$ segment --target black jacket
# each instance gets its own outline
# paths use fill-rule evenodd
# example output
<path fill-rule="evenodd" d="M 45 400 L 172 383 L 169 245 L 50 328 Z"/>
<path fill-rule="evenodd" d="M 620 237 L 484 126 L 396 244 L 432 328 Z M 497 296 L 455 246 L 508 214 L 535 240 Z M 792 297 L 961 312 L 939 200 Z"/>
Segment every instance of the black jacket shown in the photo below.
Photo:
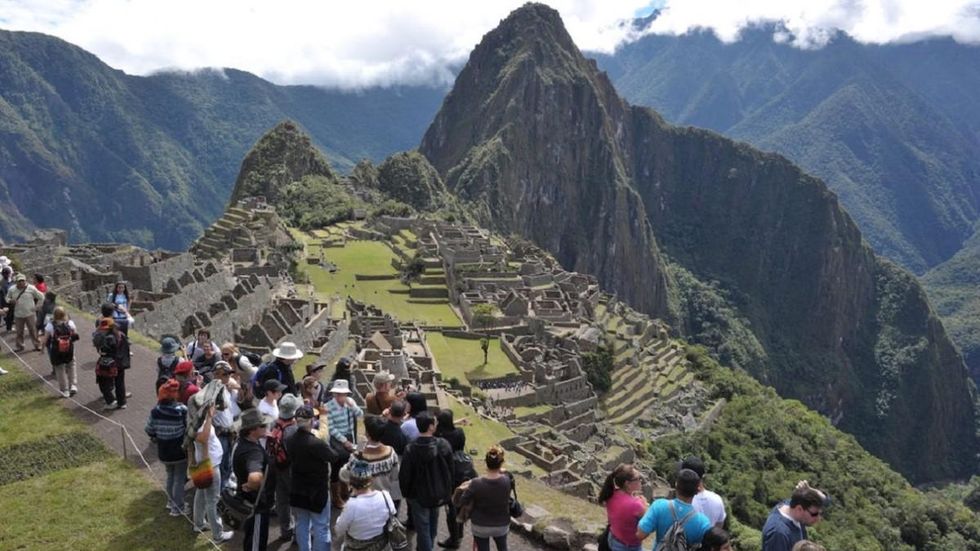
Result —
<path fill-rule="evenodd" d="M 421 506 L 429 508 L 436 507 L 449 503 L 452 491 L 452 450 L 450 444 L 444 439 L 438 437 L 420 436 L 406 448 L 399 471 L 399 484 L 403 496 L 409 499 L 417 500 Z"/>
<path fill-rule="evenodd" d="M 449 430 L 440 430 L 437 427 L 436 436 L 443 438 L 449 442 L 453 451 L 465 451 L 465 444 L 466 440 L 464 431 L 460 428 L 457 427 Z"/>
<path fill-rule="evenodd" d="M 338 459 L 338 455 L 325 441 L 318 438 L 309 431 L 300 428 L 285 440 L 286 451 L 290 461 L 291 484 L 289 502 L 291 506 L 304 509 L 319 514 L 326 505 L 328 500 L 330 480 L 330 464 Z"/>
<path fill-rule="evenodd" d="M 406 435 L 401 431 L 400 424 L 392 421 L 388 420 L 384 427 L 384 432 L 380 440 L 380 442 L 393 448 L 400 458 L 404 453 L 408 442 Z"/>

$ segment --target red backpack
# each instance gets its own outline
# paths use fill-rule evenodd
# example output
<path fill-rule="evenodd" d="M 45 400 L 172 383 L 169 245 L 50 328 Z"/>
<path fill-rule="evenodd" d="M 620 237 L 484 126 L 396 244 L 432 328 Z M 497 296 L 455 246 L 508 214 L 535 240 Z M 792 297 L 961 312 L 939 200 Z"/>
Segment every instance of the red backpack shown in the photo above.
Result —
<path fill-rule="evenodd" d="M 266 437 L 266 451 L 275 463 L 277 467 L 284 468 L 289 465 L 289 460 L 283 438 L 285 429 L 292 424 L 292 420 L 277 419 Z"/>
<path fill-rule="evenodd" d="M 51 345 L 50 352 L 53 361 L 57 363 L 66 363 L 71 361 L 74 357 L 73 343 L 78 338 L 67 322 L 58 322 L 53 324 L 53 337 Z"/>

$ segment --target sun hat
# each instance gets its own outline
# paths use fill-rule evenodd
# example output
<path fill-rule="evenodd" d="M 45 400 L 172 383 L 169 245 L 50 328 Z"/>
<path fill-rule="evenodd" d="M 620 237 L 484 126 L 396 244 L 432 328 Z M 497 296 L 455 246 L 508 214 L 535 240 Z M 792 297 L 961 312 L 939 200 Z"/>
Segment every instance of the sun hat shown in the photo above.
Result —
<path fill-rule="evenodd" d="M 311 375 L 326 368 L 326 364 L 322 363 L 315 363 L 307 366 L 306 371 L 307 375 Z"/>
<path fill-rule="evenodd" d="M 303 404 L 299 398 L 292 394 L 285 394 L 279 402 L 279 417 L 282 419 L 292 419 L 296 413 L 297 409 Z"/>
<path fill-rule="evenodd" d="M 183 360 L 178 363 L 174 370 L 174 375 L 187 375 L 191 374 L 194 368 L 194 363 L 188 360 Z"/>
<path fill-rule="evenodd" d="M 227 373 L 231 373 L 234 371 L 230 364 L 226 361 L 220 360 L 215 363 L 214 367 L 214 371 L 217 375 L 218 372 Z"/>
<path fill-rule="evenodd" d="M 173 354 L 179 350 L 181 345 L 178 338 L 172 335 L 163 335 L 160 340 L 160 352 L 163 354 Z"/>
<path fill-rule="evenodd" d="M 289 341 L 281 343 L 278 347 L 273 350 L 273 355 L 278 358 L 290 360 L 294 360 L 302 358 L 304 354 L 301 350 L 299 350 L 295 344 Z"/>
<path fill-rule="evenodd" d="M 331 393 L 336 393 L 347 394 L 351 393 L 348 381 L 344 379 L 338 379 L 333 382 L 333 385 L 329 391 Z"/>
<path fill-rule="evenodd" d="M 18 273 L 15 277 L 15 282 L 26 281 L 27 281 L 26 275 L 22 273 Z"/>
<path fill-rule="evenodd" d="M 260 412 L 255 407 L 247 410 L 242 414 L 240 424 L 240 431 L 245 432 L 253 428 L 263 426 L 267 426 L 273 422 L 273 418 Z"/>

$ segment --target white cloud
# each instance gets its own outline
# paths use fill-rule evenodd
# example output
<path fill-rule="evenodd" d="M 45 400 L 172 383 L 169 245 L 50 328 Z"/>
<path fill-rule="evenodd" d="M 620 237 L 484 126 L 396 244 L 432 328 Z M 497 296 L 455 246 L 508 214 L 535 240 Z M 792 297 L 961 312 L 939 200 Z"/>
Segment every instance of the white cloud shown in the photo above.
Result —
<path fill-rule="evenodd" d="M 130 73 L 145 74 L 165 68 L 190 70 L 203 67 L 232 67 L 249 71 L 279 83 L 307 83 L 354 87 L 382 84 L 447 82 L 451 78 L 450 67 L 464 62 L 474 45 L 524 0 L 484 0 L 476 3 L 445 0 L 360 0 L 353 2 L 305 0 L 260 1 L 252 0 L 0 0 L 0 27 L 13 30 L 31 30 L 55 35 L 94 53 L 110 65 Z M 582 49 L 611 51 L 628 33 L 618 22 L 646 6 L 650 0 L 557 0 L 549 3 L 559 10 L 571 34 Z"/>
<path fill-rule="evenodd" d="M 742 0 L 738 2 L 711 0 L 669 0 L 662 13 L 649 28 L 650 33 L 679 34 L 698 29 L 711 29 L 721 40 L 729 42 L 737 40 L 741 30 L 750 25 L 762 23 L 779 23 L 786 31 L 776 33 L 774 39 L 806 48 L 821 46 L 840 29 L 859 41 L 869 43 L 903 42 L 938 36 L 949 36 L 963 43 L 980 43 L 980 0 L 820 0 L 816 1 L 794 0 Z"/>
<path fill-rule="evenodd" d="M 282 0 L 278 2 L 251 0 L 0 0 L 0 27 L 12 30 L 31 30 L 55 35 L 93 52 L 111 66 L 142 75 L 162 69 L 192 70 L 205 67 L 232 67 L 252 72 L 278 83 L 309 83 L 350 88 L 377 85 L 449 82 L 452 67 L 462 63 L 479 40 L 524 0 L 484 0 L 476 3 L 445 0 L 359 0 L 355 2 L 316 0 Z M 804 47 L 819 45 L 838 28 L 865 42 L 885 42 L 945 34 L 966 42 L 980 41 L 980 0 L 836 0 L 821 2 L 796 0 L 668 0 L 666 8 L 650 30 L 660 33 L 682 33 L 695 28 L 712 28 L 723 40 L 734 40 L 744 26 L 765 21 L 781 21 L 788 34 L 773 37 Z M 636 38 L 622 22 L 665 0 L 551 0 L 547 3 L 558 9 L 572 37 L 583 50 L 610 52 L 623 41 Z"/>

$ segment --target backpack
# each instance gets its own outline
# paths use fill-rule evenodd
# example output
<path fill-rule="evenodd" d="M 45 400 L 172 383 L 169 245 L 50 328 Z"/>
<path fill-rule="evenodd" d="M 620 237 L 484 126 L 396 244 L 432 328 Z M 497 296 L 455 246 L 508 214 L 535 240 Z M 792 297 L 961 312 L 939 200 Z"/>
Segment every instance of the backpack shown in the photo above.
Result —
<path fill-rule="evenodd" d="M 277 467 L 284 468 L 289 465 L 289 460 L 283 438 L 283 434 L 286 427 L 290 425 L 285 422 L 281 419 L 277 419 L 267 436 L 266 445 L 266 450 L 268 455 L 274 462 Z"/>
<path fill-rule="evenodd" d="M 181 361 L 179 357 L 175 356 L 172 363 L 166 366 L 163 362 L 162 357 L 158 357 L 157 362 L 158 370 L 157 379 L 164 379 L 164 383 L 168 379 L 173 378 L 175 366 Z"/>
<path fill-rule="evenodd" d="M 108 332 L 101 332 L 102 336 L 97 347 L 97 350 L 100 356 L 107 356 L 115 358 L 118 345 L 117 337 L 114 331 L 110 331 Z"/>
<path fill-rule="evenodd" d="M 259 367 L 262 363 L 262 358 L 258 354 L 251 352 L 242 352 L 241 355 L 245 357 L 253 367 Z"/>
<path fill-rule="evenodd" d="M 664 535 L 662 543 L 658 541 L 658 551 L 686 551 L 698 549 L 698 545 L 688 545 L 683 525 L 698 512 L 693 509 L 678 521 L 673 500 L 669 500 L 668 504 L 673 522 Z"/>
<path fill-rule="evenodd" d="M 53 339 L 50 350 L 54 363 L 65 363 L 71 361 L 74 356 L 73 343 L 76 338 L 75 334 L 68 325 L 67 323 L 55 323 L 53 326 Z"/>
<path fill-rule="evenodd" d="M 477 474 L 470 456 L 462 450 L 453 452 L 452 467 L 452 480 L 453 488 L 457 488 L 466 481 L 476 478 Z"/>

